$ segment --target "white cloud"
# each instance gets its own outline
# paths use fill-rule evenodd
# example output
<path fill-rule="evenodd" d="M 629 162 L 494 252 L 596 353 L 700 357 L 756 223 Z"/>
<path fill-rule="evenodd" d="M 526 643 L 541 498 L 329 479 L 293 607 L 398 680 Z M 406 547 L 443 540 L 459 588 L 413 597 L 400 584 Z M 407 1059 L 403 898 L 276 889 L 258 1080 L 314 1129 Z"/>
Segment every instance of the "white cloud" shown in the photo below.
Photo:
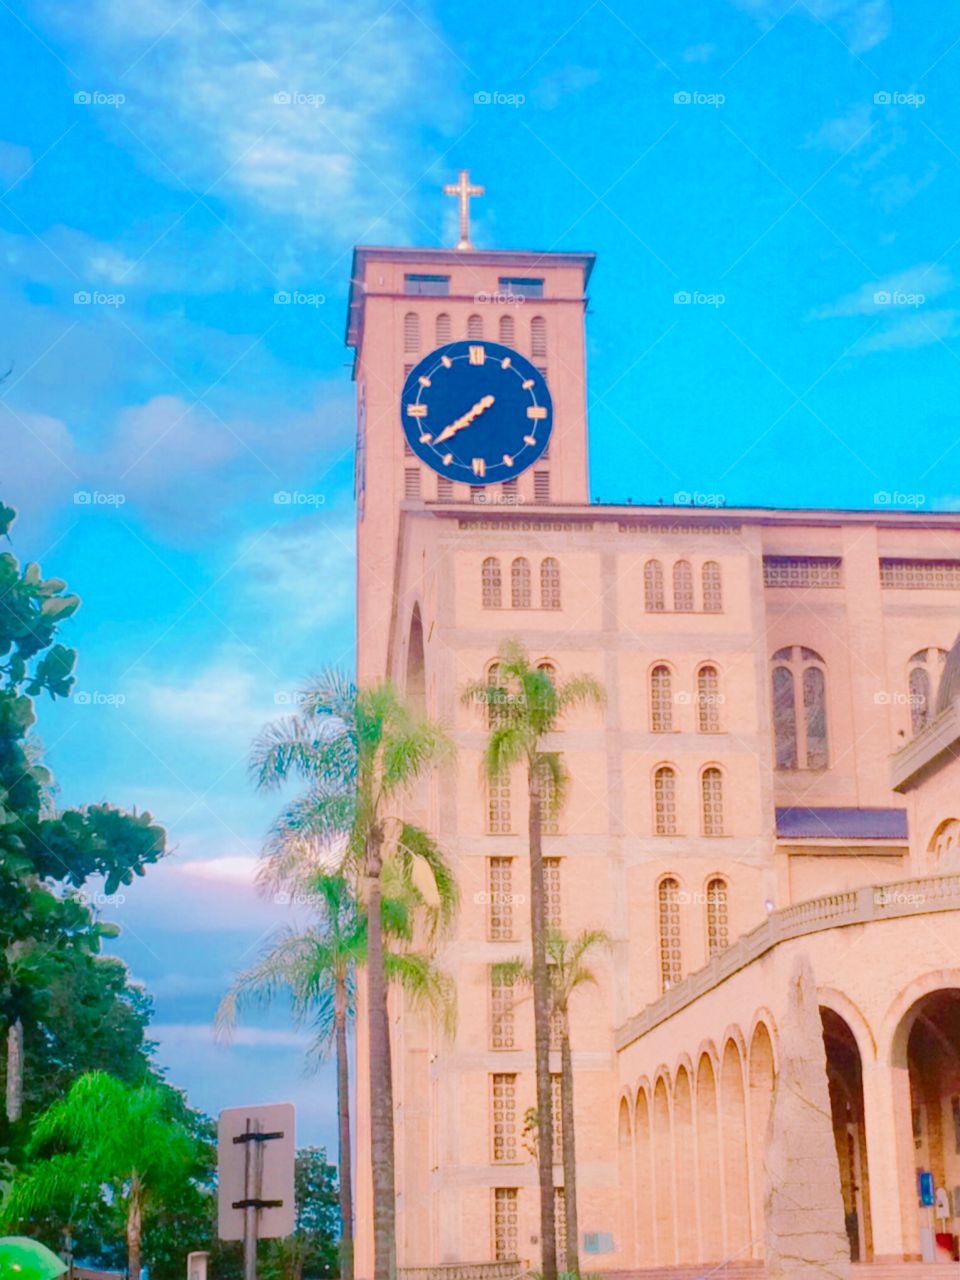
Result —
<path fill-rule="evenodd" d="M 159 1041 L 164 1048 L 186 1044 L 212 1044 L 223 1043 L 224 1047 L 291 1048 L 306 1049 L 311 1042 L 310 1034 L 289 1030 L 260 1028 L 247 1026 L 236 1026 L 225 1040 L 219 1042 L 213 1024 L 165 1023 L 155 1023 L 150 1026 L 150 1037 Z"/>
<path fill-rule="evenodd" d="M 925 301 L 941 296 L 954 287 L 954 277 L 948 268 L 939 264 L 920 264 L 877 281 L 868 281 L 853 292 L 813 312 L 811 318 L 821 319 L 875 314 L 897 316 L 904 305 L 924 305 L 896 301 L 906 297 L 921 298 Z"/>
<path fill-rule="evenodd" d="M 873 111 L 872 104 L 858 103 L 852 106 L 844 113 L 826 120 L 815 133 L 807 135 L 805 146 L 823 146 L 843 154 L 858 145 L 862 145 L 870 135 Z"/>
<path fill-rule="evenodd" d="M 853 349 L 857 353 L 874 353 L 902 349 L 912 349 L 934 344 L 957 335 L 960 330 L 960 311 L 953 309 L 941 309 L 932 311 L 921 310 L 909 315 L 887 330 L 867 336 Z"/>
<path fill-rule="evenodd" d="M 326 512 L 321 508 L 314 513 L 261 534 L 250 534 L 241 545 L 239 556 L 243 563 L 247 597 L 254 605 L 274 611 L 278 610 L 302 631 L 342 624 L 352 619 L 355 581 L 355 533 L 351 513 Z"/>
<path fill-rule="evenodd" d="M 684 62 L 689 63 L 706 63 L 711 59 L 716 50 L 715 44 L 707 43 L 692 45 L 683 50 L 681 57 Z"/>
<path fill-rule="evenodd" d="M 889 34 L 892 18 L 890 0 L 808 0 L 799 6 L 792 0 L 733 0 L 738 7 L 750 13 L 767 28 L 788 14 L 803 16 L 825 23 L 838 32 L 855 54 L 864 54 L 883 40 Z"/>
<path fill-rule="evenodd" d="M 185 733 L 230 744 L 245 754 L 255 734 L 264 723 L 285 709 L 276 705 L 274 689 L 267 674 L 260 668 L 252 669 L 248 657 L 226 652 L 205 665 L 196 667 L 182 680 L 160 677 L 155 672 L 132 685 L 132 699 L 146 708 L 155 724 L 172 724 Z"/>

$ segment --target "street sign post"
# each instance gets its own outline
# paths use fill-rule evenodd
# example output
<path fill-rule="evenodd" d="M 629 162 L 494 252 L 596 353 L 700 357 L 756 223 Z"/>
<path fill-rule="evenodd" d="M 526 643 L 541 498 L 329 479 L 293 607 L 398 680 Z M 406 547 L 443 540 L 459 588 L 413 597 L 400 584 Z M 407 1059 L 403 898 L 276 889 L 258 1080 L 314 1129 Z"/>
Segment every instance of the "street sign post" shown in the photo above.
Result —
<path fill-rule="evenodd" d="M 295 1118 L 293 1104 L 284 1103 L 228 1108 L 220 1113 L 218 1129 L 218 1234 L 222 1240 L 244 1240 L 244 1280 L 256 1280 L 256 1247 L 258 1239 L 283 1237 L 292 1234 L 295 1224 L 294 1181 L 295 1145 Z"/>

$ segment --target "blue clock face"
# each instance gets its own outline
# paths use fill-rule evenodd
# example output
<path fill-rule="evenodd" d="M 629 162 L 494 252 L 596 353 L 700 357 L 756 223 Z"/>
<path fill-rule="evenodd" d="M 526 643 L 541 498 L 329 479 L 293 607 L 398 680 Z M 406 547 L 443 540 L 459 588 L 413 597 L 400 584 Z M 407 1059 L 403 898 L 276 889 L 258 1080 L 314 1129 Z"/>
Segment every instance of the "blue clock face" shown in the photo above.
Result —
<path fill-rule="evenodd" d="M 548 443 L 553 423 L 552 401 L 543 375 L 521 354 L 499 343 L 478 340 L 452 342 L 436 349 L 417 364 L 406 379 L 401 400 L 402 426 L 413 452 L 440 475 L 473 485 L 501 483 L 517 477 L 542 455 Z"/>

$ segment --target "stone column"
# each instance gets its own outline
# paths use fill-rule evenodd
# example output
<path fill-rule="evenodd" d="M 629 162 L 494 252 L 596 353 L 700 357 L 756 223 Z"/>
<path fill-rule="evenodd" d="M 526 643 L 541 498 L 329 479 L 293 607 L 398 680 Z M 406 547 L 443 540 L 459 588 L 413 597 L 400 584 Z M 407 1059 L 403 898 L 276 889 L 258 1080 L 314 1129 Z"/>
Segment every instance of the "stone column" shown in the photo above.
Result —
<path fill-rule="evenodd" d="M 920 1260 L 913 1164 L 909 1082 L 906 1070 L 897 1069 L 884 1062 L 863 1062 L 864 1123 L 866 1132 L 867 1162 L 874 1257 L 872 1261 L 880 1263 Z"/>

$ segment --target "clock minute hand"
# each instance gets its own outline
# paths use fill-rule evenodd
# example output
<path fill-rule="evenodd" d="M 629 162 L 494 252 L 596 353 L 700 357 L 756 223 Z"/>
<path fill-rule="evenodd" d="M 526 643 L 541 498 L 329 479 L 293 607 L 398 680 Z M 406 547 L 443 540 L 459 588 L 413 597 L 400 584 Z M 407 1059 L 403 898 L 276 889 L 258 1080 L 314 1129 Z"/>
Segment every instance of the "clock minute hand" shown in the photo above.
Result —
<path fill-rule="evenodd" d="M 433 444 L 438 444 L 450 438 L 458 432 L 468 426 L 479 416 L 495 403 L 495 396 L 488 394 L 483 397 L 466 413 L 445 428 L 436 438 Z"/>

